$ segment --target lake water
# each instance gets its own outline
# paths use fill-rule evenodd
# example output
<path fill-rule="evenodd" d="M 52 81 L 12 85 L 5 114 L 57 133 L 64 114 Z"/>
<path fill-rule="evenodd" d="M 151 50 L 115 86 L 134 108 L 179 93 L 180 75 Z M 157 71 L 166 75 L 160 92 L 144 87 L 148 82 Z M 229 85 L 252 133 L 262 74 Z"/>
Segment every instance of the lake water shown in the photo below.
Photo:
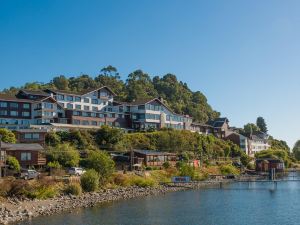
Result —
<path fill-rule="evenodd" d="M 247 183 L 226 185 L 223 189 L 194 190 L 169 193 L 165 195 L 146 197 L 135 199 L 110 203 L 102 204 L 97 207 L 86 209 L 79 209 L 72 213 L 65 213 L 51 216 L 35 218 L 32 221 L 19 223 L 23 225 L 92 225 L 100 224 L 111 225 L 189 225 L 197 224 L 202 225 L 300 225 L 300 182 L 285 182 L 277 184 L 277 190 L 271 183 L 249 184 Z"/>

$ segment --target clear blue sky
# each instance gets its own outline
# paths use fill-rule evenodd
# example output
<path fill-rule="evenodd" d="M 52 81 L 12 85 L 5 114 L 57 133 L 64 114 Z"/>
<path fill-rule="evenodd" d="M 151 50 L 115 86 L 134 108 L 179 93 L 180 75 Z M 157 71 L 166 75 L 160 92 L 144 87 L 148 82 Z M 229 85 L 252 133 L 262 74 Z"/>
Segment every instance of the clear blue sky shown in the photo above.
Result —
<path fill-rule="evenodd" d="M 95 76 L 102 67 L 110 64 L 116 66 L 124 77 L 130 72 L 140 68 L 152 75 L 163 75 L 170 72 L 176 74 L 180 80 L 185 81 L 194 90 L 201 90 L 206 96 L 213 107 L 229 118 L 232 126 L 241 126 L 248 122 L 255 122 L 257 116 L 262 116 L 266 119 L 270 132 L 274 137 L 286 140 L 291 146 L 300 136 L 300 106 L 299 102 L 300 92 L 300 65 L 299 61 L 300 51 L 300 1 L 264 0 L 242 1 L 238 0 L 218 1 L 150 0 L 108 1 L 45 0 L 27 1 L 0 0 L 0 89 L 12 86 L 19 86 L 27 82 L 36 81 L 47 82 L 55 75 L 75 76 L 84 73 Z"/>

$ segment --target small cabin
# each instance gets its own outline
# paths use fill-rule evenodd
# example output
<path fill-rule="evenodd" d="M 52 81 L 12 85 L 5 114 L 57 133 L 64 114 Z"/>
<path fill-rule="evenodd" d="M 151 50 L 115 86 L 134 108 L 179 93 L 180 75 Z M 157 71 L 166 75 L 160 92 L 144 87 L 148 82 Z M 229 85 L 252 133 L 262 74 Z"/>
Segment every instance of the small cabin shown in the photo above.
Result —
<path fill-rule="evenodd" d="M 19 162 L 22 168 L 36 167 L 41 167 L 46 165 L 46 159 L 43 153 L 44 148 L 39 144 L 33 143 L 35 144 L 24 144 L 26 143 L 21 144 L 17 144 L 3 143 L 2 141 L 1 146 L 1 150 L 6 152 L 6 155 L 15 157 Z"/>
<path fill-rule="evenodd" d="M 278 159 L 272 159 L 267 158 L 263 159 L 256 159 L 256 171 L 259 172 L 268 172 L 272 169 L 275 169 L 276 172 L 283 172 L 285 168 L 284 162 L 282 160 Z"/>
<path fill-rule="evenodd" d="M 171 164 L 169 165 L 175 166 L 177 161 L 177 155 L 174 153 L 164 152 L 152 150 L 134 150 L 134 157 L 141 159 L 144 166 L 155 167 L 162 167 L 165 162 L 169 162 Z"/>

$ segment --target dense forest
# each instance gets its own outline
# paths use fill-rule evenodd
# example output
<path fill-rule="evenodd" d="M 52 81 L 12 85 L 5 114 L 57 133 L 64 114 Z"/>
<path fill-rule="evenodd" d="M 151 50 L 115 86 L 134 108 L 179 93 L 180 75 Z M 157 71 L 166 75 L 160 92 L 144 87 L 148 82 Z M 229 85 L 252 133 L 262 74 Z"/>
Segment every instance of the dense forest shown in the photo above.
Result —
<path fill-rule="evenodd" d="M 100 74 L 94 77 L 87 75 L 83 75 L 67 78 L 66 76 L 62 75 L 54 77 L 49 83 L 43 83 L 37 82 L 27 83 L 21 87 L 11 87 L 2 91 L 2 93 L 15 93 L 20 89 L 38 90 L 48 88 L 78 92 L 89 89 L 105 86 L 109 86 L 117 95 L 116 100 L 123 101 L 127 101 L 131 102 L 135 100 L 152 98 L 156 97 L 160 97 L 164 99 L 166 104 L 177 113 L 191 115 L 195 121 L 202 122 L 218 117 L 220 113 L 212 109 L 203 93 L 199 91 L 193 92 L 186 83 L 179 81 L 175 75 L 171 74 L 167 74 L 163 76 L 154 76 L 153 78 L 148 74 L 141 70 L 137 70 L 129 74 L 126 81 L 122 80 L 120 75 L 115 67 L 111 66 L 108 66 L 100 70 Z"/>

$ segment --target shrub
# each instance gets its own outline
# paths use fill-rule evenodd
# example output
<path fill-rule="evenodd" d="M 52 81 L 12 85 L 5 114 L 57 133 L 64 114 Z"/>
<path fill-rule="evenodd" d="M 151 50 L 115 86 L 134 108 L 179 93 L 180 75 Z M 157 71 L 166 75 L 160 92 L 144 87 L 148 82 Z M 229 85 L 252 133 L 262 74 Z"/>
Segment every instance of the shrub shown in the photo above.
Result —
<path fill-rule="evenodd" d="M 82 194 L 82 189 L 80 185 L 81 184 L 75 183 L 71 184 L 69 184 L 65 190 L 65 193 L 68 194 L 75 195 L 77 196 Z"/>
<path fill-rule="evenodd" d="M 81 185 L 82 189 L 86 192 L 91 192 L 97 190 L 97 189 L 99 185 L 99 181 L 100 177 L 98 173 L 93 169 L 90 169 L 82 175 L 80 181 L 81 179 Z"/>
<path fill-rule="evenodd" d="M 48 161 L 53 162 L 57 162 L 61 165 L 65 167 L 70 167 L 77 166 L 79 162 L 80 156 L 78 151 L 72 146 L 68 144 L 62 144 L 55 147 L 50 147 L 47 155 Z"/>
<path fill-rule="evenodd" d="M 7 164 L 9 167 L 10 168 L 18 172 L 20 171 L 21 167 L 19 162 L 16 158 L 12 156 L 8 156 L 7 159 Z"/>
<path fill-rule="evenodd" d="M 169 162 L 164 162 L 163 164 L 163 168 L 166 169 L 170 168 L 170 166 L 171 166 Z"/>
<path fill-rule="evenodd" d="M 220 167 L 220 170 L 223 175 L 237 175 L 239 174 L 239 170 L 235 167 L 229 164 L 225 165 L 221 165 Z"/>
<path fill-rule="evenodd" d="M 30 198 L 35 199 L 35 198 L 40 199 L 46 199 L 55 197 L 58 193 L 59 192 L 56 186 L 47 186 L 41 185 L 43 186 L 39 186 L 30 191 L 25 191 L 25 195 Z"/>
<path fill-rule="evenodd" d="M 128 176 L 127 176 L 123 174 L 117 174 L 114 178 L 114 182 L 116 185 L 123 186 L 129 186 L 129 180 Z"/>
<path fill-rule="evenodd" d="M 155 183 L 152 179 L 139 177 L 134 177 L 132 180 L 131 184 L 134 185 L 135 185 L 139 187 L 151 187 L 155 185 Z"/>
<path fill-rule="evenodd" d="M 184 163 L 180 166 L 179 171 L 180 176 L 188 176 L 192 178 L 190 179 L 194 179 L 195 175 L 195 169 L 191 166 L 185 163 Z"/>
<path fill-rule="evenodd" d="M 86 158 L 86 162 L 87 168 L 93 169 L 98 172 L 103 180 L 107 180 L 113 173 L 115 168 L 115 164 L 114 162 L 108 154 L 102 151 L 91 151 L 89 154 L 87 160 Z"/>

